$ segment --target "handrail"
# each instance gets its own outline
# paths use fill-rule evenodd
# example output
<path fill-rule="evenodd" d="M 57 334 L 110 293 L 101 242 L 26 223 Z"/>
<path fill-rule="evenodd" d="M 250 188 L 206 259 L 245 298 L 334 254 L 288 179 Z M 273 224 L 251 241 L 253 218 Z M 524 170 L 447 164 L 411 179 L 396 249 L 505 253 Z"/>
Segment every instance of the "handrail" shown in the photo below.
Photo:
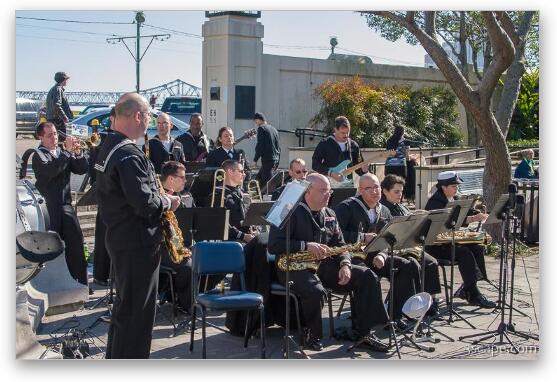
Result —
<path fill-rule="evenodd" d="M 284 133 L 291 134 L 295 135 L 298 139 L 298 147 L 305 147 L 305 136 L 312 138 L 316 137 L 323 138 L 327 136 L 327 134 L 321 131 L 313 129 L 301 128 L 297 128 L 293 131 L 291 130 L 277 129 L 278 132 Z"/>

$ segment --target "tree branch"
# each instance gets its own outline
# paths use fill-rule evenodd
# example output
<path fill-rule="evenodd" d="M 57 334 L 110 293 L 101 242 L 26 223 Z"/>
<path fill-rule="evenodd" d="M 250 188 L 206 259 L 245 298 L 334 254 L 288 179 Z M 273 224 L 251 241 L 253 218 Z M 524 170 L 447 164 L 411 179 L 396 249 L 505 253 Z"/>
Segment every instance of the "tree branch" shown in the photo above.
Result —
<path fill-rule="evenodd" d="M 426 11 L 425 14 L 425 31 L 429 36 L 435 40 L 436 40 L 435 29 L 435 18 L 436 12 L 434 11 Z"/>
<path fill-rule="evenodd" d="M 513 22 L 510 18 L 507 12 L 497 12 L 498 16 L 498 19 L 505 32 L 509 37 L 513 43 L 516 48 L 520 43 L 520 39 L 518 34 L 516 30 L 515 29 Z"/>

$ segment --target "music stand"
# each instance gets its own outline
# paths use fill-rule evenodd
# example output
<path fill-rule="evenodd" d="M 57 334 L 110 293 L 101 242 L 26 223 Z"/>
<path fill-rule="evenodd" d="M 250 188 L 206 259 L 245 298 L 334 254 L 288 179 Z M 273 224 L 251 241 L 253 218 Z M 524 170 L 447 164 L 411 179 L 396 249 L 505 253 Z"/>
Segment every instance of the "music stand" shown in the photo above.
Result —
<path fill-rule="evenodd" d="M 184 163 L 187 173 L 198 173 L 202 170 L 206 168 L 206 162 L 198 161 L 190 161 Z"/>
<path fill-rule="evenodd" d="M 97 205 L 96 184 L 96 182 L 91 185 L 91 186 L 86 193 L 82 195 L 80 199 L 76 202 L 76 207 L 82 206 Z"/>
<path fill-rule="evenodd" d="M 275 203 L 274 201 L 262 201 L 260 202 L 252 202 L 249 207 L 246 213 L 244 221 L 242 223 L 243 226 L 261 226 L 269 224 L 264 218 Z"/>
<path fill-rule="evenodd" d="M 175 211 L 175 215 L 182 233 L 186 247 L 198 241 L 209 240 L 228 240 L 229 214 L 231 213 L 226 208 L 214 207 L 195 207 L 191 208 L 179 208 Z"/>
<path fill-rule="evenodd" d="M 389 248 L 390 264 L 390 275 L 389 316 L 388 327 L 389 325 L 389 347 L 392 347 L 393 340 L 396 348 L 397 356 L 401 359 L 399 344 L 396 337 L 396 332 L 397 328 L 394 319 L 394 272 L 394 249 L 404 249 L 415 245 L 415 234 L 421 222 L 425 218 L 426 214 L 418 214 L 416 215 L 398 216 L 393 218 L 387 223 L 376 237 L 368 244 L 364 250 L 365 253 L 375 252 L 384 250 L 385 248 Z M 407 341 L 413 345 L 416 349 L 421 350 L 433 351 L 433 348 L 422 346 L 416 343 L 402 331 L 400 331 Z M 355 343 L 349 350 L 357 347 L 360 343 Z"/>
<path fill-rule="evenodd" d="M 510 297 L 511 299 L 511 305 L 507 304 L 506 300 L 508 265 L 508 255 L 511 220 L 513 224 L 513 264 L 515 255 L 514 242 L 516 238 L 517 223 L 517 219 L 510 201 L 509 194 L 502 194 L 496 203 L 490 215 L 484 224 L 488 224 L 503 223 L 503 230 L 500 261 L 499 298 L 497 309 L 501 309 L 501 320 L 497 329 L 476 334 L 459 337 L 459 340 L 483 336 L 471 343 L 476 344 L 482 341 L 499 335 L 500 339 L 499 343 L 503 343 L 504 336 L 516 354 L 520 353 L 510 338 L 509 333 L 524 339 L 534 339 L 539 340 L 538 336 L 518 331 L 514 327 L 512 321 L 512 304 L 514 284 L 514 269 L 512 273 Z M 508 323 L 505 322 L 505 306 L 508 306 L 510 310 Z"/>
<path fill-rule="evenodd" d="M 329 200 L 329 204 L 328 207 L 332 209 L 333 209 L 341 202 L 347 199 L 348 198 L 356 195 L 356 188 L 352 187 L 339 187 L 337 188 L 333 188 L 332 190 L 333 192 Z"/>
<path fill-rule="evenodd" d="M 215 171 L 219 168 L 215 167 L 207 167 L 200 170 L 194 177 L 190 187 L 189 186 L 189 191 L 192 195 L 195 201 L 197 206 L 201 207 L 205 207 L 206 197 L 212 194 L 213 189 L 214 175 Z M 193 163 L 199 163 L 197 162 L 190 162 Z"/>
<path fill-rule="evenodd" d="M 280 230 L 286 228 L 286 261 L 285 284 L 286 291 L 285 296 L 286 309 L 285 328 L 285 333 L 283 345 L 283 357 L 287 359 L 289 358 L 290 341 L 294 344 L 299 352 L 307 359 L 310 357 L 303 351 L 290 334 L 290 270 L 290 220 L 293 213 L 302 199 L 310 183 L 306 181 L 293 181 L 288 183 L 278 199 L 270 209 L 265 218 L 268 223 L 273 225 Z"/>

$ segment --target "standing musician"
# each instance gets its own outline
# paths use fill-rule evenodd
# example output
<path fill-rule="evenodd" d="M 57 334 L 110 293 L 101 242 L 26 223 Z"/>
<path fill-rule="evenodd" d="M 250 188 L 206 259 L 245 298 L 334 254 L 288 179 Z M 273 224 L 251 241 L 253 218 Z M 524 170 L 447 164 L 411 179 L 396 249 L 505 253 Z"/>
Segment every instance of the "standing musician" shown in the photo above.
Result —
<path fill-rule="evenodd" d="M 62 132 L 62 136 L 60 140 L 63 142 L 65 140 L 66 132 L 66 125 L 74 117 L 65 94 L 65 87 L 69 78 L 71 78 L 64 72 L 56 72 L 54 78 L 56 83 L 48 92 L 46 100 L 46 118 L 54 124 L 57 130 Z"/>
<path fill-rule="evenodd" d="M 368 243 L 374 239 L 378 233 L 392 217 L 388 209 L 380 204 L 381 190 L 378 178 L 373 173 L 367 173 L 360 177 L 358 195 L 347 199 L 337 205 L 335 209 L 339 224 L 345 239 L 349 243 L 355 243 L 362 240 Z M 419 283 L 417 286 L 414 280 L 419 279 L 419 269 L 416 262 L 399 256 L 394 256 L 394 265 L 396 269 L 394 284 L 394 292 L 393 320 L 397 320 L 397 325 L 404 330 L 407 324 L 402 320 L 402 307 L 405 301 L 419 290 Z M 358 259 L 353 259 L 353 263 L 363 263 L 375 273 L 383 277 L 390 278 L 390 261 L 384 252 L 373 252 L 366 255 L 365 262 Z"/>
<path fill-rule="evenodd" d="M 406 216 L 411 214 L 410 210 L 401 203 L 405 181 L 402 177 L 392 174 L 388 174 L 381 183 L 382 193 L 380 203 L 389 210 L 392 216 Z M 432 305 L 426 314 L 430 316 L 436 316 L 439 312 L 439 308 L 438 301 L 434 295 L 441 292 L 441 288 L 439 276 L 439 270 L 437 260 L 432 256 L 425 252 L 425 280 L 424 291 L 432 295 L 433 299 Z M 409 256 L 408 260 L 415 262 L 421 275 L 421 261 L 417 261 Z M 421 277 L 415 280 L 417 292 L 421 290 Z"/>
<path fill-rule="evenodd" d="M 330 288 L 339 293 L 353 292 L 353 321 L 359 335 L 372 350 L 386 352 L 388 348 L 369 332 L 374 325 L 387 323 L 387 314 L 383 305 L 379 282 L 375 274 L 367 267 L 352 264 L 350 254 L 346 251 L 338 255 L 325 258 L 330 247 L 343 246 L 345 242 L 334 212 L 327 207 L 331 191 L 329 180 L 321 174 L 311 174 L 306 178 L 310 185 L 303 198 L 290 217 L 290 249 L 292 253 L 306 251 L 316 259 L 322 259 L 316 273 L 310 270 L 290 271 L 290 278 L 293 282 L 292 289 L 299 298 L 308 332 L 306 345 L 317 352 L 323 348 L 321 341 L 323 335 L 321 313 L 326 292 L 325 288 Z M 286 228 L 280 230 L 272 225 L 269 235 L 268 248 L 270 253 L 277 255 L 277 263 L 286 252 Z M 285 273 L 277 268 L 277 275 L 281 283 L 285 284 Z"/>
<path fill-rule="evenodd" d="M 200 113 L 193 113 L 190 118 L 190 129 L 186 132 L 175 139 L 182 144 L 186 162 L 187 161 L 201 161 L 205 160 L 211 146 L 211 142 L 201 130 L 203 125 L 203 119 Z"/>
<path fill-rule="evenodd" d="M 165 210 L 176 210 L 180 203 L 180 198 L 172 195 L 162 195 L 157 185 L 155 172 L 151 163 L 134 141 L 146 133 L 150 119 L 150 103 L 137 93 L 125 93 L 116 104 L 116 121 L 113 134 L 107 135 L 99 153 L 95 168 L 99 171 L 97 175 L 97 189 L 98 203 L 102 213 L 102 218 L 107 227 L 106 245 L 111 257 L 116 285 L 116 294 L 108 336 L 106 358 L 149 358 L 153 326 L 155 318 L 155 306 L 159 274 L 160 256 L 158 249 L 162 240 L 161 219 Z"/>
<path fill-rule="evenodd" d="M 273 175 L 273 171 L 278 167 L 281 151 L 279 141 L 279 135 L 277 129 L 267 123 L 264 113 L 254 113 L 254 121 L 257 126 L 257 141 L 255 149 L 255 153 L 253 163 L 253 167 L 257 167 L 257 161 L 261 158 L 261 167 L 256 177 L 262 190 L 263 190 Z"/>
<path fill-rule="evenodd" d="M 35 186 L 45 199 L 50 221 L 50 229 L 57 232 L 65 243 L 65 254 L 67 266 L 71 276 L 83 285 L 88 285 L 87 274 L 87 264 L 84 253 L 84 243 L 83 236 L 76 213 L 72 205 L 70 182 L 71 173 L 82 175 L 86 173 L 88 168 L 88 163 L 81 149 L 79 141 L 74 137 L 67 135 L 63 148 L 58 147 L 58 133 L 54 123 L 49 121 L 38 124 L 35 135 L 40 139 L 41 143 L 35 150 L 35 154 L 32 159 L 32 166 L 36 179 Z"/>
<path fill-rule="evenodd" d="M 289 177 L 289 181 L 296 180 L 305 180 L 309 170 L 306 169 L 306 164 L 304 160 L 300 158 L 295 158 L 290 162 L 288 171 Z M 285 188 L 287 183 L 284 184 L 273 191 L 272 196 L 273 201 L 279 200 L 278 199 Z"/>
<path fill-rule="evenodd" d="M 484 308 L 493 308 L 497 305 L 485 297 L 479 290 L 477 286 L 477 281 L 487 278 L 484 255 L 484 246 L 475 244 L 455 244 L 455 259 L 458 263 L 458 267 L 464 284 L 456 291 L 455 296 L 467 300 L 470 305 L 477 305 Z M 445 171 L 438 174 L 437 182 L 436 186 L 437 190 L 430 198 L 425 207 L 426 210 L 442 209 L 451 201 L 459 199 L 456 195 L 458 188 L 458 184 L 463 183 L 455 171 Z M 433 245 L 426 247 L 427 252 L 438 259 L 451 260 L 451 245 Z M 465 221 L 464 225 L 474 222 L 485 221 L 489 215 L 477 211 L 471 210 Z"/>
<path fill-rule="evenodd" d="M 244 150 L 234 148 L 234 133 L 230 127 L 221 127 L 218 133 L 217 144 L 216 142 L 217 148 L 209 152 L 207 156 L 206 163 L 206 167 L 221 167 L 224 161 L 232 159 L 240 162 L 245 161 L 245 154 Z M 244 170 L 248 170 L 245 166 Z"/>
<path fill-rule="evenodd" d="M 157 132 L 159 133 L 148 141 L 149 149 L 149 158 L 153 164 L 157 174 L 161 174 L 161 168 L 164 163 L 170 160 L 185 163 L 185 159 L 184 150 L 181 143 L 170 136 L 170 132 L 173 126 L 168 114 L 161 112 L 157 118 Z M 145 147 L 143 149 L 145 152 Z"/>
<path fill-rule="evenodd" d="M 222 167 L 225 172 L 224 195 L 224 207 L 230 211 L 229 220 L 229 224 L 228 239 L 238 241 L 242 243 L 248 243 L 257 235 L 251 231 L 251 227 L 244 226 L 243 222 L 246 216 L 247 209 L 243 199 L 242 186 L 245 176 L 245 172 L 242 164 L 237 161 L 232 159 L 228 159 L 223 162 Z M 217 187 L 215 191 L 214 199 L 220 201 L 222 197 L 223 188 Z"/>
<path fill-rule="evenodd" d="M 363 162 L 359 146 L 356 142 L 350 139 L 350 122 L 346 117 L 342 116 L 335 117 L 335 126 L 332 135 L 321 141 L 317 146 L 312 157 L 312 169 L 321 174 L 329 176 L 339 182 L 343 181 L 343 174 L 331 171 L 330 168 L 335 167 L 345 160 L 350 160 L 348 167 Z M 357 169 L 356 173 L 360 176 L 367 172 L 369 166 L 362 164 L 361 168 Z"/>

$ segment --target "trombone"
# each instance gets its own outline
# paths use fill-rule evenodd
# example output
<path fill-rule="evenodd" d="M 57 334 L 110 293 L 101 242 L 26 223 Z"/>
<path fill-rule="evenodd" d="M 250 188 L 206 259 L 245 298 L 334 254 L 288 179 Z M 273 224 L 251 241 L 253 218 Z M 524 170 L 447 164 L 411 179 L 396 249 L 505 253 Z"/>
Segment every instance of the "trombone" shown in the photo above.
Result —
<path fill-rule="evenodd" d="M 252 202 L 260 202 L 263 200 L 258 180 L 252 179 L 247 184 L 247 191 L 249 195 Z"/>
<path fill-rule="evenodd" d="M 213 179 L 213 183 L 211 203 L 211 208 L 215 207 L 215 194 L 217 186 L 217 182 L 221 183 L 222 193 L 221 191 L 220 207 L 222 208 L 224 207 L 225 189 L 225 185 L 226 173 L 224 169 L 218 169 L 214 171 Z"/>

